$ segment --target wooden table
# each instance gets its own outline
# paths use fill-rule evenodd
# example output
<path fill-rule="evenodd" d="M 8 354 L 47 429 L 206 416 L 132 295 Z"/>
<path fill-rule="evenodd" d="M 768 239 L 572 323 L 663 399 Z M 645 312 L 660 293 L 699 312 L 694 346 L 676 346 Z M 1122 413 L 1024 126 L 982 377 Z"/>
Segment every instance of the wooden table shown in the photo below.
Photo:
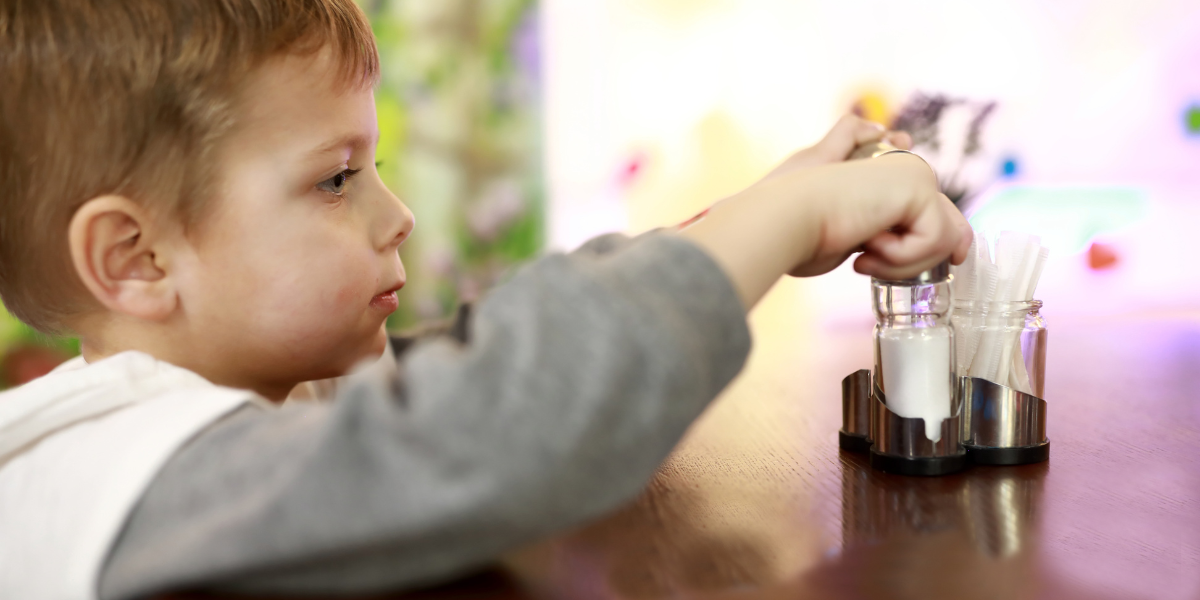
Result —
<path fill-rule="evenodd" d="M 1051 308 L 1047 385 L 1050 462 L 1022 467 L 974 467 L 964 474 L 937 478 L 897 477 L 873 471 L 862 457 L 837 450 L 841 377 L 871 363 L 870 323 L 832 329 L 789 316 L 782 299 L 755 314 L 756 349 L 747 370 L 699 422 L 637 503 L 590 526 L 518 553 L 499 571 L 426 592 L 420 597 L 663 598 L 908 598 L 1200 599 L 1200 315 L 1057 320 Z"/>
<path fill-rule="evenodd" d="M 962 474 L 935 479 L 891 476 L 870 469 L 863 457 L 838 450 L 841 377 L 871 364 L 870 322 L 829 327 L 791 305 L 795 297 L 775 292 L 753 317 L 756 349 L 745 372 L 695 426 L 636 503 L 593 524 L 513 554 L 498 569 L 405 598 L 575 598 L 587 600 L 673 598 L 1065 599 L 1200 599 L 1200 314 L 1094 319 L 1057 318 L 1053 308 L 1046 310 L 1050 328 L 1047 385 L 1050 462 L 1020 467 L 975 467 Z"/>

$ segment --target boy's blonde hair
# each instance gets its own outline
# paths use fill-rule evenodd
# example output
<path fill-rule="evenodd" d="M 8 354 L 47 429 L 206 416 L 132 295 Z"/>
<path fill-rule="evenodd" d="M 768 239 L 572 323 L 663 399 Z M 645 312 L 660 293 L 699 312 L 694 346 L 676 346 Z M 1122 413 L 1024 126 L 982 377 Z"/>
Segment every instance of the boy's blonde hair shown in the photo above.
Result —
<path fill-rule="evenodd" d="M 157 213 L 194 223 L 214 185 L 215 147 L 234 123 L 234 100 L 239 86 L 253 69 L 272 56 L 287 53 L 312 53 L 329 46 L 339 59 L 345 85 L 371 86 L 378 76 L 378 56 L 368 21 L 352 0 L 6 0 L 0 4 L 0 298 L 14 315 L 42 331 L 62 331 L 65 319 L 95 306 L 72 267 L 66 233 L 73 214 L 87 200 L 105 194 L 121 194 Z"/>

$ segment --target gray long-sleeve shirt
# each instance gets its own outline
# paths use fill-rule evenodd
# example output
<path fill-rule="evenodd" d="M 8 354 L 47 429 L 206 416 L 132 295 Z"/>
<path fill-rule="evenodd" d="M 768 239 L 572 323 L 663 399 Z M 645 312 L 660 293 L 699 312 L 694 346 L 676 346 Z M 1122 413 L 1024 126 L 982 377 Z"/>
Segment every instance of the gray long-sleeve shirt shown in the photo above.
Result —
<path fill-rule="evenodd" d="M 629 241 L 609 236 L 594 241 L 570 255 L 551 255 L 525 267 L 506 283 L 492 290 L 453 331 L 398 346 L 399 372 L 390 382 L 361 377 L 340 392 L 335 402 L 290 405 L 274 411 L 245 407 L 204 430 L 171 458 L 140 499 L 108 557 L 100 578 L 100 598 L 118 600 L 187 588 L 257 593 L 363 593 L 433 583 L 485 564 L 506 550 L 610 511 L 635 496 L 695 418 L 740 370 L 751 345 L 742 305 L 725 275 L 701 249 L 678 236 L 658 233 Z"/>

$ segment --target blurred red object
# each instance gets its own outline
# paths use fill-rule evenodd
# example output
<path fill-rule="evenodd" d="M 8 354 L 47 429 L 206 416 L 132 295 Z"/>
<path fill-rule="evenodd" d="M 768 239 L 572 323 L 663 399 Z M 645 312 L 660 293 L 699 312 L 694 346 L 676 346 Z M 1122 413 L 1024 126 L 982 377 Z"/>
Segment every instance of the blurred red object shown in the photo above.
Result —
<path fill-rule="evenodd" d="M 617 179 L 618 186 L 624 188 L 632 185 L 642 172 L 647 161 L 647 157 L 641 153 L 633 154 L 620 170 Z"/>
<path fill-rule="evenodd" d="M 1088 265 L 1091 270 L 1105 270 L 1113 268 L 1119 263 L 1119 256 L 1116 250 L 1111 246 L 1100 243 L 1093 243 L 1090 247 L 1087 253 Z"/>
<path fill-rule="evenodd" d="M 14 387 L 31 381 L 48 373 L 69 358 L 62 353 L 52 349 L 39 346 L 26 345 L 13 348 L 0 360 L 0 376 L 7 385 Z"/>

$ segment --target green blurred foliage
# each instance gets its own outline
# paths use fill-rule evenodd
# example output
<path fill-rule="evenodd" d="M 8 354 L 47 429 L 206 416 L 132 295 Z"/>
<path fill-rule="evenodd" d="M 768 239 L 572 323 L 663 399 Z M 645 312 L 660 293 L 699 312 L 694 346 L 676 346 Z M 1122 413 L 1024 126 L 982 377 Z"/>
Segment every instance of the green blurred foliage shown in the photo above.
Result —
<path fill-rule="evenodd" d="M 11 352 L 28 347 L 37 347 L 48 348 L 55 351 L 64 357 L 75 356 L 79 354 L 79 343 L 77 339 L 69 337 L 53 337 L 47 336 L 35 330 L 17 319 L 9 313 L 0 304 L 0 365 Z M 5 380 L 4 372 L 0 369 L 0 390 L 9 387 L 14 383 Z"/>
<path fill-rule="evenodd" d="M 459 302 L 472 300 L 503 277 L 512 267 L 538 254 L 544 243 L 544 198 L 540 155 L 540 96 L 537 3 L 533 0 L 360 0 L 375 29 L 382 62 L 382 80 L 376 95 L 381 137 L 378 153 L 382 178 L 412 209 L 418 221 L 414 234 L 400 250 L 410 282 L 399 296 L 401 306 L 388 325 L 401 329 L 421 320 L 448 315 Z"/>

